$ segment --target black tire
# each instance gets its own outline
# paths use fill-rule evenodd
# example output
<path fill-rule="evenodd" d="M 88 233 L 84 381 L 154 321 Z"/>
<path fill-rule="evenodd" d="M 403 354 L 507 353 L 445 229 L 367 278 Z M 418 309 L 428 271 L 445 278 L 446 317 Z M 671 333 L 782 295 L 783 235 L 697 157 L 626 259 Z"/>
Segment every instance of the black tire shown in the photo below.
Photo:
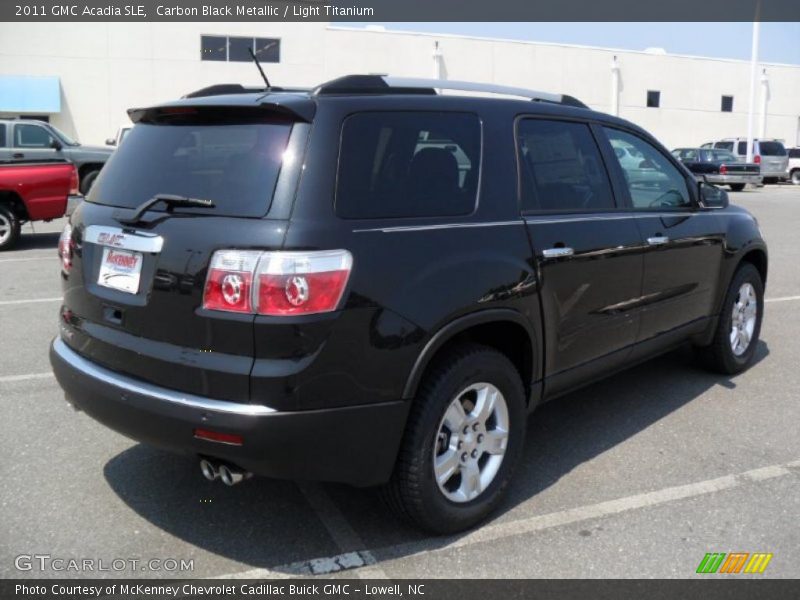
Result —
<path fill-rule="evenodd" d="M 83 195 L 87 195 L 92 186 L 100 171 L 99 170 L 95 170 L 87 173 L 81 178 L 80 186 L 80 190 Z"/>
<path fill-rule="evenodd" d="M 735 273 L 728 288 L 713 340 L 710 345 L 699 349 L 708 367 L 713 370 L 725 374 L 736 374 L 746 369 L 752 362 L 758 343 L 763 315 L 763 304 L 764 287 L 760 272 L 750 263 L 743 263 Z M 733 321 L 734 305 L 739 297 L 739 291 L 745 283 L 751 284 L 755 292 L 757 311 L 755 325 L 746 350 L 738 356 L 734 351 L 731 340 Z"/>
<path fill-rule="evenodd" d="M 790 182 L 795 185 L 800 185 L 800 169 L 794 169 L 790 174 Z"/>
<path fill-rule="evenodd" d="M 735 192 L 739 192 L 745 189 L 745 184 L 729 184 L 730 189 Z"/>
<path fill-rule="evenodd" d="M 0 204 L 0 251 L 4 251 L 13 247 L 19 241 L 21 226 L 19 219 L 9 206 Z"/>
<path fill-rule="evenodd" d="M 506 356 L 491 348 L 475 344 L 470 344 L 457 347 L 437 361 L 425 375 L 410 413 L 398 458 L 391 480 L 382 490 L 384 499 L 397 514 L 421 528 L 436 534 L 454 533 L 468 528 L 480 522 L 497 507 L 509 484 L 523 449 L 527 413 L 524 390 L 519 373 Z M 434 451 L 441 442 L 439 429 L 446 411 L 454 399 L 469 386 L 478 383 L 488 383 L 497 388 L 504 397 L 508 411 L 508 435 L 505 453 L 493 479 L 477 497 L 465 502 L 453 502 L 441 491 L 434 475 Z"/>
<path fill-rule="evenodd" d="M 778 178 L 776 177 L 764 177 L 762 183 L 765 185 L 777 184 L 778 182 Z"/>

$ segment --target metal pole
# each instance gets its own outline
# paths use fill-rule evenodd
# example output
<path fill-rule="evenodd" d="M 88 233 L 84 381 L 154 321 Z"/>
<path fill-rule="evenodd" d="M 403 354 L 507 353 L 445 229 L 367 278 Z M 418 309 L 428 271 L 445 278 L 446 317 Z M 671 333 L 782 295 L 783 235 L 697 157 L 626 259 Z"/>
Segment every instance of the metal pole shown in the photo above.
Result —
<path fill-rule="evenodd" d="M 617 56 L 614 56 L 611 63 L 611 114 L 615 116 L 619 116 L 619 105 L 620 83 L 620 68 L 618 63 Z"/>
<path fill-rule="evenodd" d="M 764 68 L 760 79 L 761 89 L 761 107 L 759 129 L 758 133 L 759 139 L 766 139 L 766 128 L 768 104 L 770 94 L 769 87 L 769 79 Z"/>
<path fill-rule="evenodd" d="M 759 18 L 757 6 L 756 19 L 753 23 L 752 43 L 751 54 L 751 70 L 750 93 L 748 111 L 747 142 L 746 162 L 752 162 L 753 158 L 753 131 L 754 127 L 757 77 L 759 37 L 760 23 L 757 19 Z"/>

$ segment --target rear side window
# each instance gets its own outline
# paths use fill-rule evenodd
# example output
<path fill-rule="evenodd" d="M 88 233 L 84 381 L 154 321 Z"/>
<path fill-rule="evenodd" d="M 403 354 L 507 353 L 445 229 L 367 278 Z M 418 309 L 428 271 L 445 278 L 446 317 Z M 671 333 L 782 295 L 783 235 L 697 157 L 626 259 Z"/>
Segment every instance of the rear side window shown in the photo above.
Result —
<path fill-rule="evenodd" d="M 287 122 L 212 124 L 191 122 L 177 125 L 140 123 L 132 129 L 104 167 L 88 198 L 90 202 L 133 209 L 155 195 L 168 194 L 212 200 L 216 206 L 211 209 L 178 208 L 177 211 L 228 216 L 258 217 L 267 214 L 292 126 Z M 164 210 L 158 204 L 153 210 Z"/>
<path fill-rule="evenodd" d="M 800 158 L 800 148 L 796 148 L 788 150 L 788 154 L 790 158 Z"/>
<path fill-rule="evenodd" d="M 6 125 L 2 123 L 0 123 L 0 147 L 6 147 Z"/>
<path fill-rule="evenodd" d="M 344 218 L 387 218 L 465 215 L 471 213 L 476 206 L 481 153 L 481 124 L 476 114 L 451 112 L 369 112 L 352 115 L 345 120 L 341 139 L 336 194 L 336 214 Z"/>
<path fill-rule="evenodd" d="M 713 147 L 716 148 L 723 149 L 731 151 L 733 151 L 733 143 L 732 141 L 730 142 L 719 142 L 715 143 Z"/>
<path fill-rule="evenodd" d="M 784 146 L 780 142 L 772 141 L 760 141 L 759 144 L 760 150 L 760 154 L 764 156 L 786 156 L 787 152 Z"/>
<path fill-rule="evenodd" d="M 533 119 L 524 119 L 518 123 L 517 146 L 520 182 L 521 210 L 526 211 L 590 211 L 614 208 L 614 202 L 608 178 L 597 146 L 587 124 Z"/>

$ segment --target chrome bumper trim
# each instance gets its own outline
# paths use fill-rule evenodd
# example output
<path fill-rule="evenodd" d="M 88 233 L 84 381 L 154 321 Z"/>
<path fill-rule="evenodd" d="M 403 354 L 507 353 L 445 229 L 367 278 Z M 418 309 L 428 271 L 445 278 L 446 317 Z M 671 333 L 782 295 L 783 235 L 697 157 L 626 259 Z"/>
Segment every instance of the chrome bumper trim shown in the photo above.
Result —
<path fill-rule="evenodd" d="M 112 386 L 121 390 L 180 405 L 190 408 L 221 413 L 248 416 L 259 416 L 276 413 L 275 409 L 261 405 L 243 404 L 220 400 L 211 399 L 175 391 L 137 380 L 102 367 L 84 358 L 71 349 L 58 336 L 53 343 L 53 350 L 59 357 L 72 367 L 87 376 Z"/>

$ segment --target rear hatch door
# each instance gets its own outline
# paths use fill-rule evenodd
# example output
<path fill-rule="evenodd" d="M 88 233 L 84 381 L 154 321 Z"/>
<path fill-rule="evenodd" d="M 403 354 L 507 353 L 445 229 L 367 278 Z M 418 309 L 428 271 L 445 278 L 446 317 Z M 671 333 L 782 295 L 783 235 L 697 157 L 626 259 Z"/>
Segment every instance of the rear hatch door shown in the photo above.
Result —
<path fill-rule="evenodd" d="M 202 308 L 205 281 L 213 251 L 221 249 L 278 249 L 282 245 L 299 162 L 283 160 L 295 148 L 301 153 L 308 126 L 285 115 L 268 111 L 226 110 L 214 107 L 180 110 L 146 119 L 136 125 L 103 169 L 84 205 L 73 216 L 74 263 L 65 277 L 62 337 L 75 351 L 108 368 L 165 387 L 194 394 L 240 402 L 249 402 L 249 377 L 254 357 L 253 314 L 211 311 Z M 196 207 L 156 201 L 149 209 L 137 211 L 146 201 L 162 196 L 203 200 Z"/>

